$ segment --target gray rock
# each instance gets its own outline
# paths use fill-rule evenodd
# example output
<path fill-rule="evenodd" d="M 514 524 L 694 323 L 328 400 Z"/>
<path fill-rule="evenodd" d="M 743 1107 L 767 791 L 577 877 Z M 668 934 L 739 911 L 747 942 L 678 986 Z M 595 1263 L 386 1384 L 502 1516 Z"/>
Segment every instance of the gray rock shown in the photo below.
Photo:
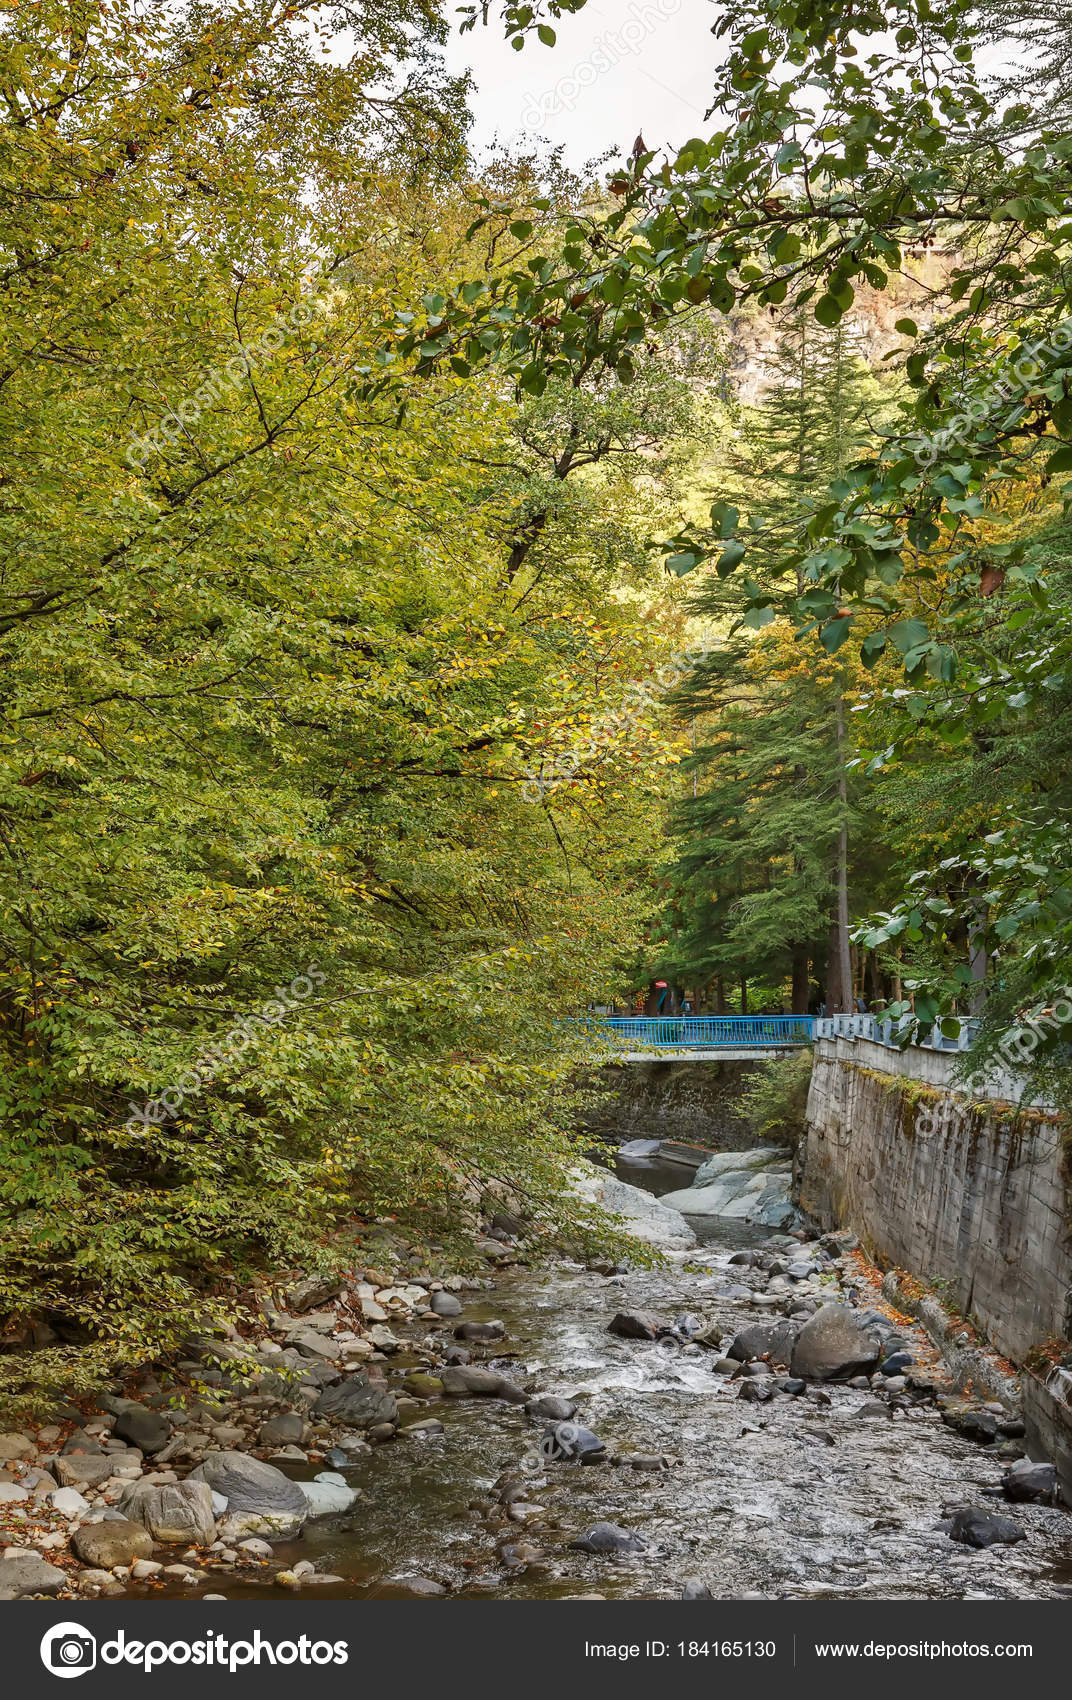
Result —
<path fill-rule="evenodd" d="M 94 1456 L 101 1456 L 104 1452 L 104 1448 L 99 1438 L 81 1429 L 76 1429 L 67 1439 L 61 1449 L 61 1456 L 80 1454 Z"/>
<path fill-rule="evenodd" d="M 14 1600 L 35 1595 L 56 1596 L 68 1581 L 66 1573 L 35 1554 L 15 1555 L 0 1562 L 0 1601 Z"/>
<path fill-rule="evenodd" d="M 525 1404 L 529 1396 L 514 1383 L 492 1371 L 470 1366 L 445 1366 L 441 1372 L 444 1393 L 450 1397 L 493 1397 L 520 1404 Z"/>
<path fill-rule="evenodd" d="M 957 1510 L 952 1514 L 948 1530 L 949 1538 L 962 1544 L 984 1549 L 996 1544 L 1014 1544 L 1026 1539 L 1026 1532 L 1022 1526 L 1011 1519 L 978 1507 L 966 1507 Z"/>
<path fill-rule="evenodd" d="M 454 1338 L 466 1341 L 483 1341 L 488 1342 L 502 1340 L 506 1334 L 505 1324 L 501 1321 L 496 1320 L 485 1322 L 464 1322 L 454 1329 Z"/>
<path fill-rule="evenodd" d="M 340 1279 L 326 1274 L 311 1274 L 298 1282 L 286 1292 L 285 1299 L 288 1310 L 296 1314 L 300 1314 L 338 1295 L 341 1291 L 342 1283 Z"/>
<path fill-rule="evenodd" d="M 861 1370 L 870 1370 L 878 1361 L 881 1349 L 859 1324 L 853 1311 L 847 1306 L 832 1303 L 824 1305 L 801 1329 L 792 1350 L 790 1367 L 792 1375 L 811 1380 L 827 1380 L 847 1377 Z"/>
<path fill-rule="evenodd" d="M 609 1213 L 623 1218 L 623 1232 L 666 1250 L 691 1248 L 696 1242 L 695 1236 L 678 1209 L 668 1207 L 664 1201 L 611 1175 L 606 1171 L 590 1166 L 573 1172 L 572 1183 L 581 1196 Z"/>
<path fill-rule="evenodd" d="M 762 1355 L 768 1355 L 777 1363 L 789 1365 L 795 1342 L 800 1332 L 800 1324 L 788 1319 L 783 1319 L 777 1322 L 759 1322 L 748 1325 L 737 1334 L 727 1349 L 726 1356 L 739 1362 L 745 1362 Z"/>
<path fill-rule="evenodd" d="M 71 1543 L 78 1558 L 89 1567 L 110 1570 L 119 1565 L 128 1565 L 141 1558 L 148 1558 L 152 1551 L 153 1542 L 145 1526 L 120 1517 L 91 1524 L 84 1524 L 74 1532 Z"/>
<path fill-rule="evenodd" d="M 188 1479 L 201 1480 L 228 1500 L 228 1526 L 241 1514 L 247 1513 L 270 1520 L 278 1537 L 286 1530 L 293 1534 L 299 1533 L 307 1514 L 307 1502 L 298 1485 L 273 1466 L 263 1461 L 235 1451 L 211 1452 L 191 1473 Z"/>
<path fill-rule="evenodd" d="M 380 1384 L 371 1381 L 367 1373 L 362 1371 L 337 1381 L 325 1388 L 317 1400 L 314 1409 L 316 1414 L 355 1429 L 367 1430 L 379 1424 L 396 1423 L 398 1414 L 395 1397 Z"/>
<path fill-rule="evenodd" d="M 615 1314 L 608 1326 L 608 1332 L 624 1338 L 631 1338 L 651 1341 L 657 1339 L 659 1323 L 649 1314 L 635 1311 L 623 1311 Z"/>
<path fill-rule="evenodd" d="M 591 1461 L 605 1454 L 605 1445 L 594 1432 L 569 1421 L 560 1421 L 549 1424 L 541 1434 L 540 1451 L 543 1456 L 558 1461 L 580 1458 Z"/>
<path fill-rule="evenodd" d="M 121 1453 L 99 1456 L 92 1456 L 78 1453 L 57 1458 L 53 1467 L 60 1485 L 77 1487 L 99 1485 L 124 1465 L 141 1464 L 140 1453 Z"/>
<path fill-rule="evenodd" d="M 446 1291 L 436 1291 L 431 1296 L 430 1307 L 436 1315 L 443 1317 L 454 1317 L 462 1314 L 463 1306 L 455 1295 Z"/>
<path fill-rule="evenodd" d="M 305 1430 L 305 1422 L 302 1416 L 296 1412 L 287 1411 L 269 1418 L 262 1424 L 258 1432 L 258 1441 L 261 1446 L 273 1448 L 290 1444 L 300 1444 Z"/>
<path fill-rule="evenodd" d="M 661 1147 L 661 1140 L 648 1138 L 637 1138 L 629 1141 L 619 1147 L 619 1155 L 628 1158 L 647 1158 L 657 1155 Z"/>
<path fill-rule="evenodd" d="M 682 1601 L 690 1600 L 711 1601 L 714 1597 L 707 1585 L 700 1578 L 689 1578 L 685 1583 L 680 1597 Z"/>
<path fill-rule="evenodd" d="M 1045 1462 L 1037 1463 L 1025 1458 L 1012 1465 L 1003 1478 L 1002 1487 L 1006 1498 L 1014 1502 L 1055 1503 L 1057 1490 L 1056 1468 L 1053 1464 Z"/>
<path fill-rule="evenodd" d="M 555 1422 L 568 1421 L 574 1417 L 577 1408 L 574 1403 L 553 1395 L 541 1395 L 526 1401 L 525 1408 L 526 1414 L 536 1420 L 542 1420 Z"/>
<path fill-rule="evenodd" d="M 597 1555 L 605 1555 L 620 1552 L 640 1552 L 646 1550 L 646 1543 L 638 1534 L 608 1522 L 598 1522 L 569 1544 L 570 1549 Z"/>
<path fill-rule="evenodd" d="M 214 1540 L 216 1535 L 212 1488 L 204 1480 L 189 1479 L 175 1484 L 157 1484 L 141 1481 L 131 1485 L 120 1498 L 119 1509 L 133 1522 L 144 1525 L 156 1543 L 207 1546 Z"/>
<path fill-rule="evenodd" d="M 148 1455 L 152 1455 L 162 1450 L 172 1436 L 172 1424 L 163 1414 L 131 1401 L 117 1415 L 114 1434 Z"/>
<path fill-rule="evenodd" d="M 943 1411 L 943 1419 L 947 1425 L 965 1438 L 982 1445 L 991 1445 L 995 1442 L 998 1432 L 997 1418 L 990 1412 L 979 1410 L 954 1408 Z"/>

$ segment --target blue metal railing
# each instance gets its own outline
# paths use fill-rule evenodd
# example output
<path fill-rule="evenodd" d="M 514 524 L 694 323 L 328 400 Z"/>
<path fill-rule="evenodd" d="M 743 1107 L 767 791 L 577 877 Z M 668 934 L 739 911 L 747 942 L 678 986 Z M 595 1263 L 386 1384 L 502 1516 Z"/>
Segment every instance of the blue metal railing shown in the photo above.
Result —
<path fill-rule="evenodd" d="M 812 1042 L 815 1018 L 809 1015 L 691 1016 L 624 1017 L 590 1014 L 583 1018 L 594 1032 L 613 1035 L 628 1049 L 718 1049 L 804 1046 Z"/>

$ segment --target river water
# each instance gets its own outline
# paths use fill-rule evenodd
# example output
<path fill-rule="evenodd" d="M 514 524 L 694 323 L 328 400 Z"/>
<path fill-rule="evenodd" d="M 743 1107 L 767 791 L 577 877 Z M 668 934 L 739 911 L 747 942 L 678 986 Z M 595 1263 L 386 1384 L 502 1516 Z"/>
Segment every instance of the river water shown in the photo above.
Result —
<path fill-rule="evenodd" d="M 721 1220 L 698 1250 L 666 1270 L 605 1277 L 575 1265 L 505 1271 L 490 1294 L 466 1299 L 466 1320 L 502 1319 L 508 1338 L 480 1358 L 529 1389 L 578 1399 L 578 1420 L 597 1432 L 614 1461 L 593 1466 L 540 1460 L 538 1430 L 519 1407 L 490 1400 L 442 1400 L 427 1409 L 445 1425 L 443 1435 L 380 1445 L 346 1475 L 361 1497 L 348 1514 L 309 1523 L 302 1541 L 277 1549 L 277 1558 L 311 1560 L 341 1581 L 315 1590 L 318 1598 L 406 1597 L 433 1582 L 459 1598 L 676 1598 L 688 1578 L 700 1578 L 717 1598 L 1052 1598 L 1072 1595 L 1072 1517 L 1056 1508 L 1005 1505 L 981 1494 L 1001 1480 L 1001 1460 L 946 1428 L 933 1405 L 877 1422 L 856 1416 L 869 1393 L 840 1385 L 752 1404 L 712 1368 L 715 1353 L 612 1337 L 606 1327 L 615 1310 L 638 1308 L 672 1319 L 684 1310 L 719 1321 L 728 1334 L 771 1312 L 725 1289 L 749 1282 L 752 1272 L 728 1263 L 734 1250 L 770 1241 L 770 1233 Z M 943 1505 L 966 1502 L 1010 1513 L 1029 1531 L 1026 1542 L 979 1552 L 957 1544 L 936 1527 Z M 606 1559 L 570 1550 L 569 1542 L 598 1521 L 613 1522 L 644 1537 L 645 1551 Z M 497 1486 L 510 1476 L 532 1510 L 523 1526 L 509 1518 Z M 658 1192 L 683 1182 L 677 1167 L 667 1174 L 633 1170 L 622 1176 Z M 256 1583 L 219 1577 L 205 1588 L 231 1597 L 263 1597 Z M 392 1363 L 392 1373 L 429 1365 L 417 1349 Z M 669 1468 L 634 1468 L 628 1459 L 663 1455 Z M 502 1550 L 521 1541 L 531 1550 L 520 1555 Z"/>

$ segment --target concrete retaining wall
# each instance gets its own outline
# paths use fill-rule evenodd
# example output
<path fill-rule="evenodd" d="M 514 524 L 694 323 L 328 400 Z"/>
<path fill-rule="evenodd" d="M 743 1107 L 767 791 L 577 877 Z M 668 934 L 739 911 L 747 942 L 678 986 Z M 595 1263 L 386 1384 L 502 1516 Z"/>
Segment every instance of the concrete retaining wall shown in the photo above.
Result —
<path fill-rule="evenodd" d="M 1021 1107 L 984 1100 L 971 1106 L 949 1095 L 958 1059 L 947 1053 L 914 1048 L 900 1053 L 860 1037 L 818 1040 L 807 1113 L 808 1129 L 800 1166 L 800 1205 L 827 1226 L 851 1225 L 881 1262 L 895 1265 L 924 1281 L 939 1282 L 961 1314 L 974 1317 L 996 1349 L 1019 1365 L 1037 1343 L 1072 1334 L 1072 1189 L 1060 1129 L 1045 1107 Z"/>

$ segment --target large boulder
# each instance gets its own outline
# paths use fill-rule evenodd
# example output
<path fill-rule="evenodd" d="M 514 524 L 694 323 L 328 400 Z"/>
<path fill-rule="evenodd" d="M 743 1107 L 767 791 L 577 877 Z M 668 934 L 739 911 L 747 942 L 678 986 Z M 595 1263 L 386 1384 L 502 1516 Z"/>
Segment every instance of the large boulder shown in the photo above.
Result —
<path fill-rule="evenodd" d="M 776 1322 L 759 1322 L 748 1325 L 737 1334 L 726 1351 L 726 1355 L 737 1362 L 746 1363 L 769 1355 L 774 1362 L 789 1365 L 795 1344 L 802 1327 L 800 1322 L 783 1319 Z"/>
<path fill-rule="evenodd" d="M 791 1171 L 785 1151 L 762 1149 L 752 1153 L 723 1153 L 718 1156 L 731 1160 L 715 1171 L 710 1167 L 715 1158 L 702 1165 L 691 1187 L 664 1194 L 662 1202 L 689 1217 L 724 1217 L 761 1222 L 765 1225 L 780 1227 L 788 1225 L 796 1214 L 791 1200 Z"/>
<path fill-rule="evenodd" d="M 366 1430 L 381 1424 L 397 1422 L 397 1406 L 394 1396 L 380 1384 L 372 1381 L 366 1372 L 361 1371 L 336 1381 L 325 1387 L 314 1407 L 315 1414 L 353 1429 Z"/>
<path fill-rule="evenodd" d="M 716 1153 L 706 1159 L 697 1170 L 692 1185 L 697 1189 L 721 1181 L 726 1175 L 748 1173 L 786 1166 L 789 1159 L 785 1148 L 761 1146 L 745 1151 L 728 1151 Z"/>
<path fill-rule="evenodd" d="M 163 1449 L 172 1436 L 172 1425 L 165 1415 L 135 1402 L 128 1402 L 117 1415 L 113 1433 L 147 1455 L 151 1455 Z"/>
<path fill-rule="evenodd" d="M 0 1601 L 14 1600 L 35 1595 L 55 1596 L 67 1584 L 68 1576 L 63 1570 L 50 1564 L 36 1554 L 19 1554 L 0 1562 Z"/>
<path fill-rule="evenodd" d="M 851 1308 L 829 1302 L 803 1325 L 793 1346 L 790 1367 L 792 1375 L 810 1380 L 832 1380 L 869 1371 L 878 1363 L 881 1347 L 860 1324 Z"/>
<path fill-rule="evenodd" d="M 237 1518 L 267 1523 L 278 1538 L 299 1534 L 308 1512 L 307 1503 L 299 1485 L 268 1463 L 235 1451 L 224 1450 L 210 1453 L 186 1478 L 206 1482 L 211 1489 L 227 1500 L 229 1526 Z M 265 1530 L 250 1528 L 246 1533 L 257 1534 Z"/>
<path fill-rule="evenodd" d="M 202 1546 L 210 1545 L 216 1537 L 212 1489 L 206 1481 L 190 1478 L 180 1483 L 162 1484 L 140 1481 L 131 1485 L 120 1498 L 119 1508 L 128 1519 L 145 1526 L 156 1543 Z"/>
<path fill-rule="evenodd" d="M 437 1290 L 431 1295 L 430 1308 L 438 1317 L 453 1317 L 461 1315 L 463 1307 L 460 1301 L 454 1294 L 444 1290 Z"/>
<path fill-rule="evenodd" d="M 688 1250 L 696 1244 L 696 1236 L 676 1208 L 668 1208 L 663 1200 L 628 1184 L 594 1165 L 572 1171 L 571 1182 L 575 1191 L 585 1200 L 622 1219 L 624 1231 L 636 1238 L 665 1250 Z"/>
<path fill-rule="evenodd" d="M 91 1524 L 84 1524 L 75 1531 L 72 1537 L 72 1546 L 78 1558 L 88 1567 L 110 1570 L 119 1565 L 128 1565 L 141 1558 L 149 1558 L 154 1544 L 150 1535 L 143 1525 L 121 1518 L 115 1518 Z"/>
<path fill-rule="evenodd" d="M 261 1446 L 275 1448 L 292 1444 L 300 1444 L 305 1434 L 305 1420 L 298 1412 L 286 1411 L 277 1414 L 267 1419 L 260 1427 L 258 1434 L 258 1441 Z"/>
<path fill-rule="evenodd" d="M 448 1366 L 443 1367 L 440 1373 L 444 1393 L 450 1397 L 493 1397 L 520 1404 L 525 1404 L 529 1396 L 514 1383 L 492 1371 L 473 1366 Z"/>

